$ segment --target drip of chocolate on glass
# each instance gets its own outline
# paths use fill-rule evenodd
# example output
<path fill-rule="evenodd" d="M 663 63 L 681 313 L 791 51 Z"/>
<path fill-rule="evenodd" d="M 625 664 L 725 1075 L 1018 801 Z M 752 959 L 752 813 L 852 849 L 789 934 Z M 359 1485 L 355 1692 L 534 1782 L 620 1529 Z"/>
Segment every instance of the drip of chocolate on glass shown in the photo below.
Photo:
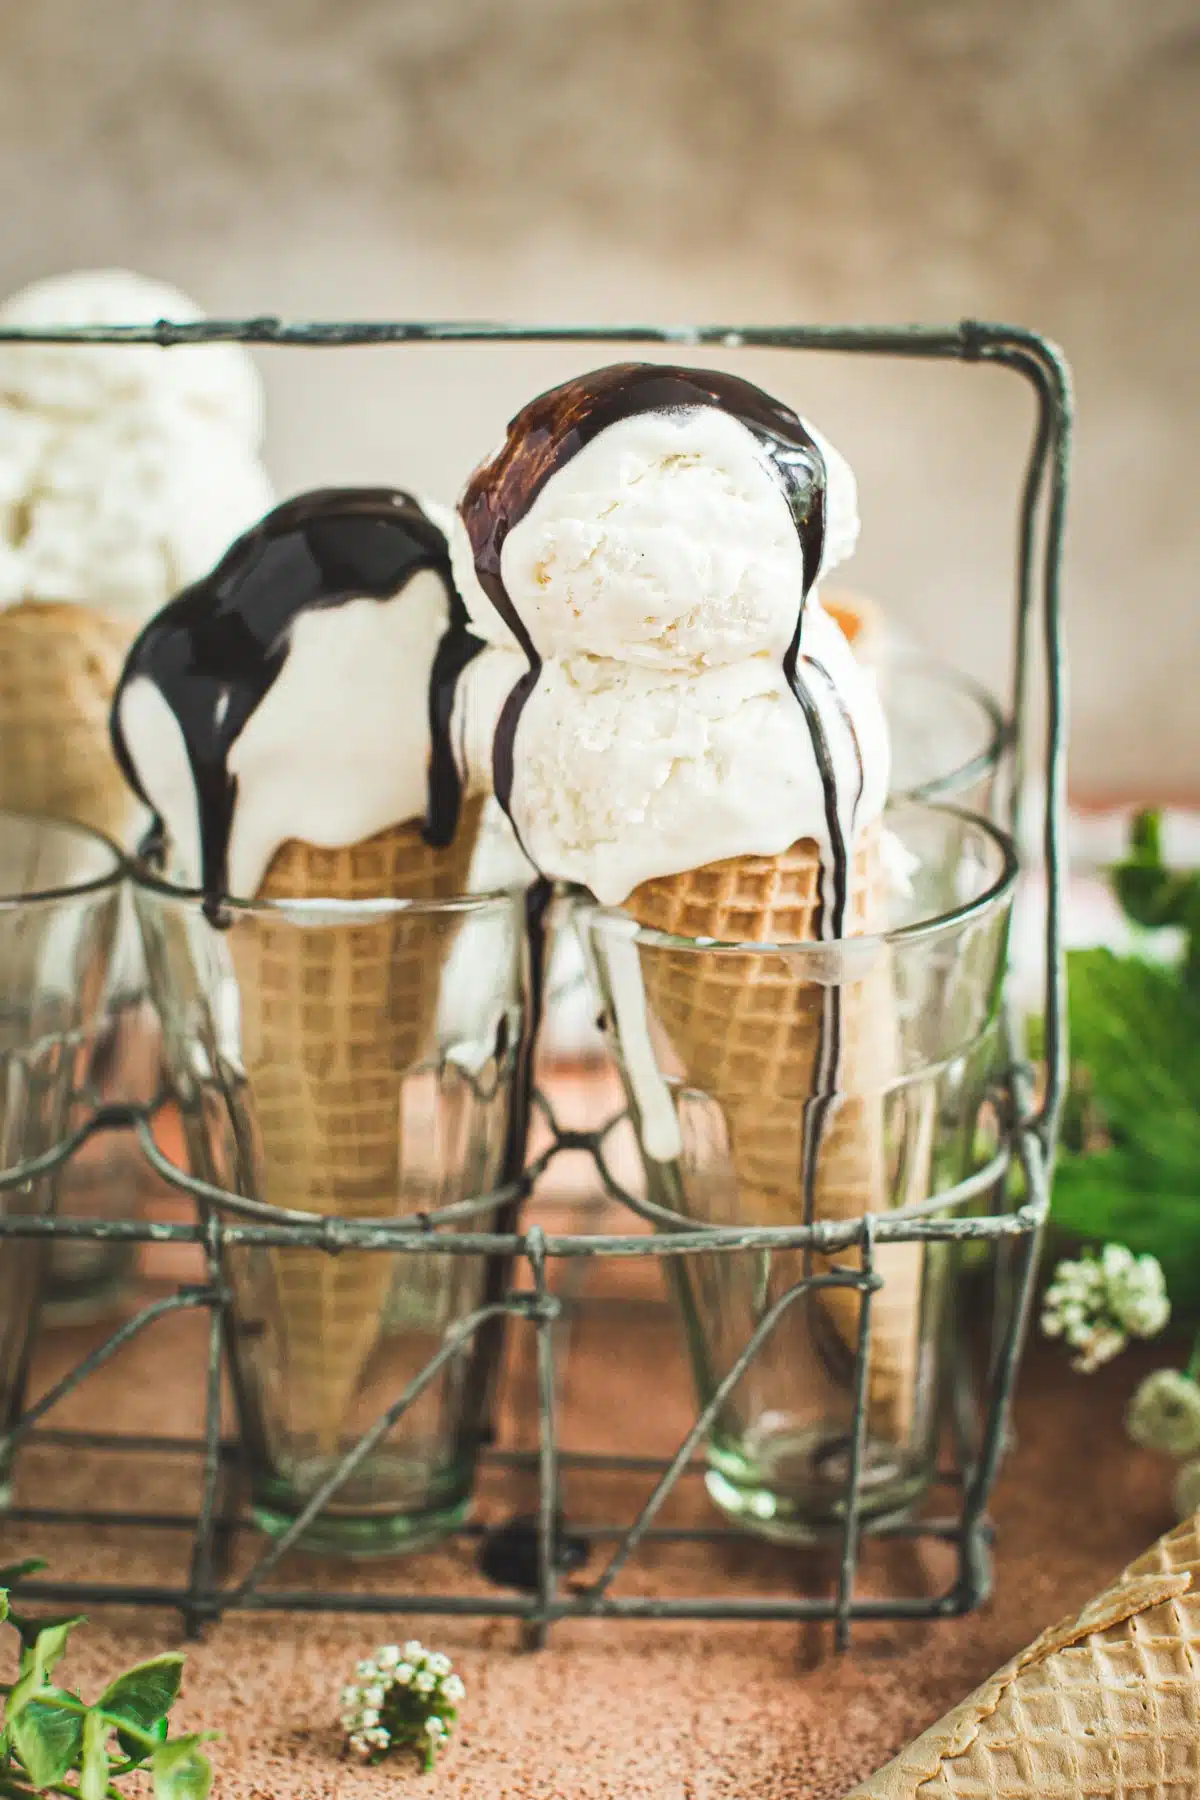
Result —
<path fill-rule="evenodd" d="M 461 778 L 449 734 L 458 679 L 484 645 L 469 632 L 466 609 L 454 585 L 445 535 L 412 495 L 391 489 L 332 489 L 307 492 L 281 504 L 233 544 L 209 576 L 185 589 L 144 628 L 131 651 L 113 702 L 111 732 L 114 751 L 128 783 L 148 805 L 120 725 L 120 703 L 127 684 L 148 677 L 160 691 L 180 724 L 197 794 L 204 910 L 211 923 L 220 926 L 228 885 L 228 850 L 237 798 L 237 781 L 228 768 L 229 751 L 286 666 L 293 624 L 305 612 L 328 609 L 362 598 L 393 600 L 421 570 L 438 574 L 447 594 L 450 618 L 433 659 L 428 700 L 432 744 L 424 835 L 431 846 L 452 842 L 461 803 Z M 163 854 L 163 822 L 156 818 L 142 847 L 147 859 Z"/>

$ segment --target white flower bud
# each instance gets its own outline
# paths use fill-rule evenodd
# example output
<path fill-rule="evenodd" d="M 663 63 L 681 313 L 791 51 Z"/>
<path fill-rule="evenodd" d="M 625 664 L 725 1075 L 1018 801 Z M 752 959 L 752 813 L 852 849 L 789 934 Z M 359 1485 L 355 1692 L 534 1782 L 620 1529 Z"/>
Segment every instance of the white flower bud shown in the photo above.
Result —
<path fill-rule="evenodd" d="M 362 1697 L 364 1706 L 378 1711 L 384 1704 L 386 1693 L 384 1686 L 377 1685 L 364 1690 Z"/>
<path fill-rule="evenodd" d="M 417 1640 L 410 1640 L 403 1646 L 403 1656 L 407 1662 L 416 1663 L 424 1661 L 425 1652 L 422 1644 Z"/>
<path fill-rule="evenodd" d="M 424 1670 L 417 1673 L 412 1684 L 415 1691 L 424 1694 L 432 1693 L 436 1685 L 436 1679 L 429 1671 Z"/>
<path fill-rule="evenodd" d="M 450 1674 L 442 1683 L 442 1694 L 453 1703 L 457 1703 L 465 1697 L 465 1688 L 461 1679 L 455 1674 Z"/>
<path fill-rule="evenodd" d="M 1139 1446 L 1181 1458 L 1193 1456 L 1200 1452 L 1200 1386 L 1187 1375 L 1179 1371 L 1164 1368 L 1149 1376 L 1138 1388 L 1127 1411 L 1126 1425 L 1130 1438 Z"/>
<path fill-rule="evenodd" d="M 448 1675 L 452 1667 L 450 1659 L 442 1653 L 433 1653 L 427 1656 L 426 1666 L 435 1676 L 440 1677 Z"/>
<path fill-rule="evenodd" d="M 401 1662 L 394 1671 L 394 1680 L 397 1685 L 407 1686 L 412 1682 L 415 1672 L 413 1666 L 407 1662 Z"/>

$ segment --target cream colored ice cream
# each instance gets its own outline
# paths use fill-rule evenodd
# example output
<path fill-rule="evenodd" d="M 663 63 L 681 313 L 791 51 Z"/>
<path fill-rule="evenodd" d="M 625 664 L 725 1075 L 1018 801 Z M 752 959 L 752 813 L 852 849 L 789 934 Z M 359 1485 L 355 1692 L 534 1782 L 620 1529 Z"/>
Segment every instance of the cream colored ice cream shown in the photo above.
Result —
<path fill-rule="evenodd" d="M 546 875 L 583 884 L 607 903 L 620 903 L 641 883 L 737 855 L 774 855 L 809 837 L 831 863 L 882 811 L 888 787 L 888 741 L 874 674 L 856 662 L 841 631 L 820 608 L 816 580 L 852 551 L 858 532 L 855 480 L 842 456 L 795 414 L 748 384 L 709 372 L 620 364 L 543 395 L 513 419 L 506 442 L 469 482 L 452 538 L 455 575 L 476 629 L 492 646 L 468 673 L 462 737 L 469 766 L 493 765 L 497 793 L 531 859 Z"/>
<path fill-rule="evenodd" d="M 210 567 L 227 544 L 266 509 L 272 492 L 258 454 L 263 426 L 261 385 L 249 355 L 237 345 L 190 347 L 0 344 L 0 607 L 28 602 L 83 605 L 141 620 Z M 97 325 L 199 317 L 196 306 L 174 290 L 120 271 L 97 271 L 34 284 L 0 308 L 0 326 Z"/>

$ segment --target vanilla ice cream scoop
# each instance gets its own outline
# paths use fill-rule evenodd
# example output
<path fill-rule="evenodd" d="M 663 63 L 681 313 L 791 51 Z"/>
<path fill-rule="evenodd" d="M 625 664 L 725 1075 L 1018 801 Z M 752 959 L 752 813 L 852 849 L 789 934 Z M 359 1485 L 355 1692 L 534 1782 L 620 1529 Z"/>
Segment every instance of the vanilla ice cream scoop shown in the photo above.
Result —
<path fill-rule="evenodd" d="M 519 713 L 508 811 L 526 855 L 543 873 L 587 887 L 604 904 L 620 904 L 642 882 L 741 854 L 774 855 L 806 836 L 831 847 L 821 759 L 814 754 L 810 725 L 777 659 L 759 655 L 692 673 L 586 656 L 547 659 Z M 847 805 L 859 827 L 881 815 L 888 786 L 887 736 L 874 677 L 857 664 L 837 624 L 812 601 L 805 617 L 806 671 L 820 715 L 829 762 L 846 777 Z M 490 646 L 466 672 L 461 694 L 458 741 L 477 780 L 490 764 L 496 724 L 527 666 L 517 651 Z"/>
<path fill-rule="evenodd" d="M 263 404 L 259 375 L 244 348 L 226 344 L 164 350 L 154 346 L 0 343 L 0 607 L 32 602 L 83 604 L 136 623 L 201 574 L 272 503 L 271 487 L 259 457 Z M 0 326 L 99 325 L 200 317 L 195 305 L 173 289 L 121 271 L 97 271 L 37 282 L 0 307 Z"/>
<path fill-rule="evenodd" d="M 252 359 L 242 346 L 227 343 L 163 348 L 153 345 L 107 345 L 99 349 L 73 343 L 19 344 L 0 342 L 0 402 L 43 413 L 79 417 L 151 400 L 172 402 L 218 425 L 249 450 L 258 450 L 263 434 L 263 389 Z M 173 286 L 121 269 L 76 271 L 31 283 L 0 306 L 0 327 L 66 326 L 71 327 L 137 325 L 168 321 L 188 324 L 204 317 L 197 304 Z"/>
<path fill-rule="evenodd" d="M 210 575 L 171 601 L 145 628 L 131 650 L 112 707 L 114 750 L 129 783 L 157 816 L 176 879 L 202 888 L 212 918 L 226 896 L 253 897 L 276 850 L 291 838 L 326 849 L 351 845 L 398 824 L 422 818 L 430 843 L 443 846 L 453 839 L 462 789 L 450 733 L 459 676 L 483 645 L 468 630 L 465 609 L 454 588 L 445 533 L 432 511 L 402 491 L 335 489 L 304 494 L 276 508 L 231 547 Z"/>
<path fill-rule="evenodd" d="M 874 676 L 857 663 L 841 630 L 821 608 L 813 587 L 821 573 L 851 552 L 857 534 L 856 485 L 847 464 L 797 414 L 744 380 L 709 371 L 624 363 L 583 376 L 533 401 L 513 420 L 503 447 L 467 482 L 453 539 L 455 572 L 476 628 L 491 644 L 469 673 L 462 704 L 462 742 L 469 765 L 491 764 L 495 791 L 531 860 L 548 876 L 583 883 L 604 902 L 620 903 L 641 883 L 740 855 L 776 855 L 805 838 L 817 842 L 837 893 L 843 893 L 851 845 L 884 806 L 889 770 L 887 733 Z M 841 907 L 826 908 L 826 930 L 837 935 Z"/>
<path fill-rule="evenodd" d="M 539 397 L 515 416 L 501 449 L 479 468 L 466 489 L 453 542 L 456 574 L 478 632 L 492 642 L 528 644 L 543 658 L 583 653 L 668 669 L 699 669 L 767 651 L 782 658 L 795 632 L 801 594 L 853 551 L 858 529 L 856 482 L 845 460 L 795 413 L 744 380 L 710 371 L 633 364 L 597 371 Z"/>

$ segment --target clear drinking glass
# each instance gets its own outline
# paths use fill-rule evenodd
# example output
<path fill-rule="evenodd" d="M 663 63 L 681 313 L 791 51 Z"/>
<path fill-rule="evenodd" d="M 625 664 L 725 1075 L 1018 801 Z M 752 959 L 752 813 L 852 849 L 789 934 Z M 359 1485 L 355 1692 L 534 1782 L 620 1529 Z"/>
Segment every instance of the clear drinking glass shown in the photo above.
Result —
<path fill-rule="evenodd" d="M 210 927 L 195 896 L 138 870 L 135 891 L 172 1082 L 181 1110 L 192 1173 L 236 1195 L 276 1208 L 373 1222 L 438 1211 L 500 1188 L 522 1146 L 520 1062 L 525 1005 L 525 939 L 522 895 L 498 894 L 429 901 L 268 901 L 231 904 L 228 930 Z M 345 1456 L 443 1346 L 447 1332 L 492 1296 L 499 1274 L 493 1259 L 467 1255 L 348 1249 L 337 1254 L 291 1246 L 230 1248 L 226 1267 L 233 1294 L 234 1370 L 256 1519 L 267 1532 L 281 1536 Z M 469 1508 L 487 1393 L 489 1332 L 454 1355 L 304 1531 L 303 1547 L 352 1555 L 413 1548 L 462 1522 Z M 487 1231 L 508 1228 L 499 1205 L 467 1211 L 444 1229 Z"/>
<path fill-rule="evenodd" d="M 725 943 L 646 930 L 620 911 L 584 905 L 580 922 L 641 1145 L 649 1199 L 676 1215 L 720 1226 L 783 1226 L 919 1207 L 941 1216 L 935 1198 L 978 1168 L 975 1126 L 1004 1064 L 999 1002 L 1016 865 L 1011 843 L 985 820 L 951 808 L 913 805 L 889 813 L 888 830 L 917 863 L 894 854 L 888 933 L 830 943 Z M 722 1509 L 758 1533 L 781 1539 L 819 1538 L 844 1515 L 852 1429 L 860 1292 L 847 1286 L 798 1289 L 719 1412 L 708 1446 L 708 1491 Z M 883 1285 L 873 1297 L 865 1447 L 860 1467 L 860 1517 L 878 1520 L 901 1515 L 920 1498 L 934 1474 L 952 1259 L 945 1243 L 883 1243 L 873 1253 Z M 797 1250 L 724 1251 L 670 1260 L 700 1399 L 705 1405 L 769 1310 L 803 1278 L 862 1266 L 854 1248 L 828 1256 Z"/>
<path fill-rule="evenodd" d="M 1007 743 L 1007 732 L 1001 708 L 990 694 L 969 676 L 909 645 L 889 643 L 880 670 L 880 685 L 892 750 L 891 792 L 895 801 L 952 801 L 977 813 L 992 817 L 996 777 Z"/>
<path fill-rule="evenodd" d="M 75 1096 L 103 1033 L 110 960 L 118 924 L 123 863 L 118 849 L 90 829 L 0 810 L 0 1171 L 9 1172 L 55 1148 L 65 1137 Z M 0 1237 L 0 1435 L 10 1429 L 19 1410 L 46 1260 L 44 1242 Z M 0 1192 L 0 1215 L 42 1215 L 52 1210 L 69 1164 L 49 1175 Z M 7 1494 L 10 1458 L 0 1447 L 0 1499 Z"/>
<path fill-rule="evenodd" d="M 110 992 L 70 1123 L 80 1124 L 95 1104 L 151 1104 L 161 1085 L 161 1032 L 148 993 L 142 945 L 130 894 L 125 891 L 111 966 Z M 46 1327 L 84 1324 L 118 1310 L 135 1274 L 138 1247 L 131 1243 L 79 1238 L 56 1240 L 49 1250 L 42 1315 Z M 63 1170 L 58 1184 L 57 1207 L 60 1216 L 128 1218 L 138 1214 L 152 1176 L 133 1131 L 107 1131 L 90 1139 Z"/>

